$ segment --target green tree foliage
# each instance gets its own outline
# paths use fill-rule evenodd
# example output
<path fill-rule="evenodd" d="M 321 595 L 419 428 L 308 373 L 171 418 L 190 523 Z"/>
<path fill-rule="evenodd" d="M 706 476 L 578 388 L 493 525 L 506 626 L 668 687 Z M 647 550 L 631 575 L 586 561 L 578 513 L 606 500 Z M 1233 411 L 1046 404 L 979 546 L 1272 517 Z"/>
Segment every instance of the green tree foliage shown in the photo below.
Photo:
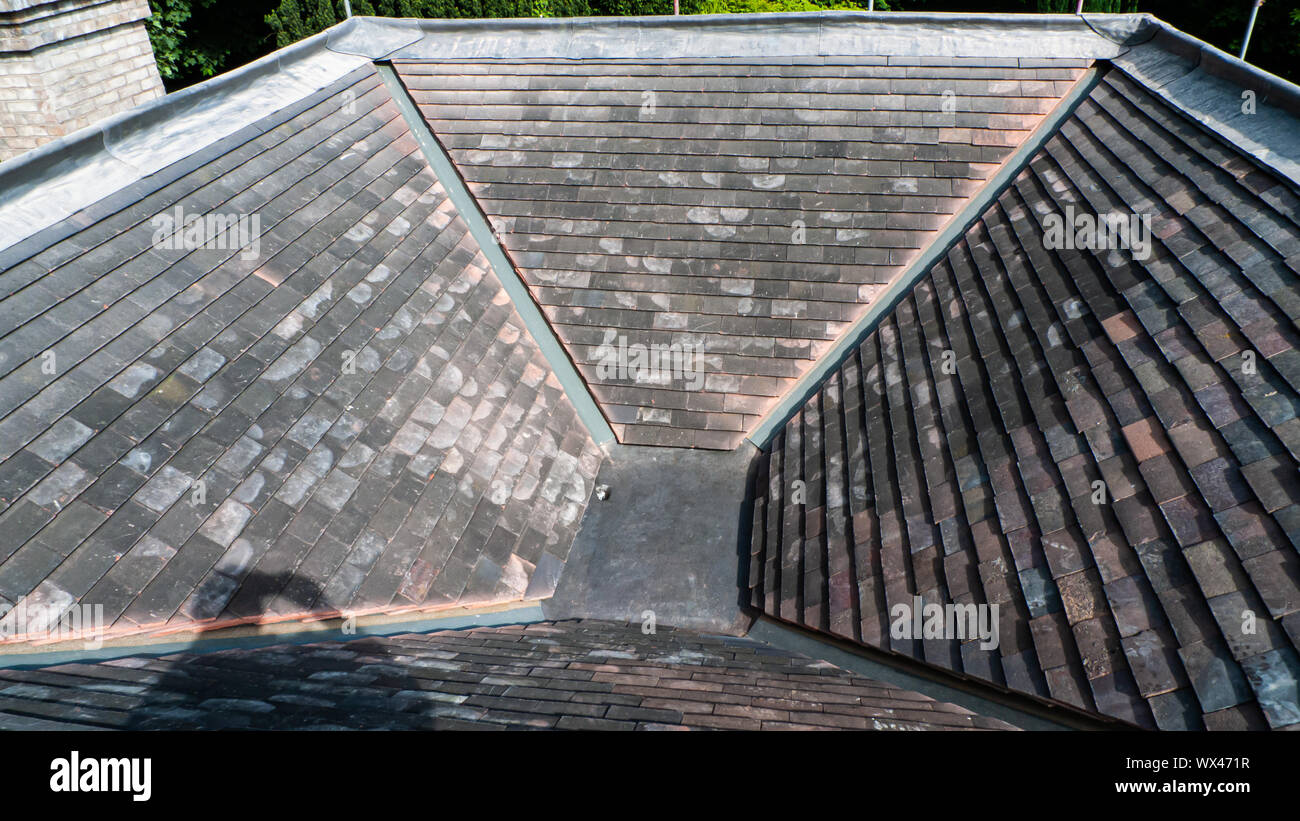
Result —
<path fill-rule="evenodd" d="M 293 43 L 319 32 L 339 22 L 344 16 L 341 10 L 341 2 L 335 9 L 336 4 L 330 0 L 283 0 L 276 9 L 266 16 L 266 22 L 274 34 L 277 47 L 282 47 Z"/>
<path fill-rule="evenodd" d="M 353 15 L 428 18 L 482 18 L 586 16 L 594 14 L 587 0 L 352 0 Z M 277 8 L 266 16 L 266 23 L 273 33 L 278 48 L 316 33 L 346 19 L 342 0 L 281 0 Z"/>
<path fill-rule="evenodd" d="M 453 18 L 568 17 L 575 16 L 623 16 L 671 14 L 673 7 L 672 0 L 355 0 L 351 3 L 353 14 L 394 17 Z M 316 33 L 343 20 L 345 16 L 342 0 L 281 0 L 277 8 L 266 16 L 266 23 L 274 33 L 277 46 L 282 47 Z M 681 0 L 681 11 L 686 14 L 707 13 L 711 14 L 757 12 L 810 11 L 833 9 L 865 9 L 868 2 L 851 0 Z M 881 0 L 876 7 L 881 10 L 888 10 L 887 0 Z"/>
<path fill-rule="evenodd" d="M 1138 0 L 1085 0 L 1084 13 L 1132 13 L 1138 11 Z M 1035 10 L 1044 13 L 1074 13 L 1077 7 L 1077 0 L 1036 0 Z"/>
<path fill-rule="evenodd" d="M 1141 0 L 1141 10 L 1152 14 L 1190 34 L 1234 55 L 1238 55 L 1254 0 Z M 1260 9 L 1247 54 L 1248 62 L 1295 82 L 1300 82 L 1300 13 L 1294 0 L 1268 0 Z"/>
<path fill-rule="evenodd" d="M 273 49 L 273 40 L 263 18 L 280 0 L 150 0 L 152 16 L 145 22 L 159 71 L 169 89 L 179 88 L 226 71 L 257 58 Z"/>
<path fill-rule="evenodd" d="M 682 13 L 722 14 L 791 12 L 839 10 L 866 10 L 869 6 L 867 1 L 856 2 L 850 0 L 772 0 L 699 0 L 694 3 L 683 3 Z M 886 0 L 877 0 L 874 7 L 875 11 L 886 11 L 891 10 Z"/>

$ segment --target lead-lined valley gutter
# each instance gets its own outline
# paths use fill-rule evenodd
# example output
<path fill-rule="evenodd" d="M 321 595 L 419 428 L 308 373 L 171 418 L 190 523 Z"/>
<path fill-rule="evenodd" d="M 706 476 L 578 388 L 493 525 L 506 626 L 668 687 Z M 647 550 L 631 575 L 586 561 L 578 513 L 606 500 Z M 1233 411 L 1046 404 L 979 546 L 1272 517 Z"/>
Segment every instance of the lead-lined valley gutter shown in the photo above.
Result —
<path fill-rule="evenodd" d="M 587 386 L 524 282 L 502 248 L 494 230 L 448 154 L 432 131 L 391 64 L 379 62 L 376 68 L 431 167 L 475 239 L 511 300 L 522 321 L 546 358 L 567 396 L 597 445 L 614 440 L 613 430 L 598 407 Z"/>
<path fill-rule="evenodd" d="M 1101 71 L 1095 65 L 1087 70 L 979 191 L 975 193 L 915 259 L 880 295 L 850 327 L 795 383 L 762 418 L 746 439 L 760 449 L 765 448 L 786 423 L 821 387 L 829 377 L 896 306 L 911 293 L 918 281 L 933 268 L 982 216 L 1033 157 L 1091 92 L 1100 79 Z"/>

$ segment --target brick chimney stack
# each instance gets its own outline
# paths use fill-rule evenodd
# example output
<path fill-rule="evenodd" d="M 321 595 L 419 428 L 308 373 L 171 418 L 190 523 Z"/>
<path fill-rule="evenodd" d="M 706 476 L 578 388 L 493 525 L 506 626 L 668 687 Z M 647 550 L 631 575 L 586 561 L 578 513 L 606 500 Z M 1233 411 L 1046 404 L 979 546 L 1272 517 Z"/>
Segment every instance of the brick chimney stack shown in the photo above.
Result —
<path fill-rule="evenodd" d="M 0 160 L 9 159 L 48 141 L 165 94 L 144 24 L 151 13 L 147 0 L 0 0 Z"/>

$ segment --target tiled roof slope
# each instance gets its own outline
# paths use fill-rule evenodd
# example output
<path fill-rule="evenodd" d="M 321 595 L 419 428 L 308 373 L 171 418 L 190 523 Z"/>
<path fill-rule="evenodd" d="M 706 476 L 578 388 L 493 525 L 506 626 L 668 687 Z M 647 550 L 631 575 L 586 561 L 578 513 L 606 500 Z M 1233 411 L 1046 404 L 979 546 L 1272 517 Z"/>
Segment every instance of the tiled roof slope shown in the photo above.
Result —
<path fill-rule="evenodd" d="M 416 608 L 455 602 L 515 599 L 553 587 L 586 504 L 600 456 L 370 66 L 220 144 L 166 185 L 144 180 L 123 194 L 70 218 L 80 230 L 0 272 L 0 604 L 101 604 L 114 631 L 329 611 Z M 260 219 L 260 251 L 158 249 L 153 216 L 178 210 L 186 214 L 244 214 Z"/>
<path fill-rule="evenodd" d="M 399 74 L 494 224 L 505 246 L 623 443 L 729 449 L 902 268 L 1069 88 L 1088 59 L 861 57 L 854 58 L 563 60 L 395 61 Z M 703 344 L 703 381 L 668 373 L 660 383 L 601 369 L 623 341 L 627 345 Z"/>
<path fill-rule="evenodd" d="M 745 639 L 703 635 L 664 628 L 645 636 L 639 626 L 583 621 L 396 636 L 314 644 L 61 665 L 33 670 L 0 670 L 0 728 L 239 729 L 854 729 L 907 730 L 1016 729 L 1000 721 L 975 715 L 965 709 L 855 676 L 838 668 Z"/>
<path fill-rule="evenodd" d="M 1300 332 L 1300 198 L 1296 188 L 1236 153 L 1116 71 L 1111 71 L 966 235 L 881 322 L 761 456 L 750 581 L 753 605 L 775 616 L 1147 726 L 1212 729 L 1297 727 L 1300 629 L 1300 476 Z M 907 641 L 890 638 L 890 608 L 919 593 L 928 602 L 999 603 L 1002 631 L 997 651 L 941 640 Z M 1152 254 L 1141 262 L 1126 251 L 1055 251 L 1044 248 L 1045 217 L 1071 207 L 1079 212 L 1152 214 Z M 806 482 L 806 507 L 794 503 L 795 480 Z M 1104 483 L 1105 503 L 1093 504 L 1096 482 Z"/>

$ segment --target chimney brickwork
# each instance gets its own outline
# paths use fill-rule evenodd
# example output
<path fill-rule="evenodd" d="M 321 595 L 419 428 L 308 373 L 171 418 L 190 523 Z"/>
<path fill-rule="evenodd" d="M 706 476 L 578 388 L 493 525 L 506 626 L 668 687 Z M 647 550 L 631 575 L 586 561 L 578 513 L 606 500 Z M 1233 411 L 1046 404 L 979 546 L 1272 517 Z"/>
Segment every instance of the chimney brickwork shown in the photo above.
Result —
<path fill-rule="evenodd" d="M 165 94 L 144 24 L 151 12 L 147 0 L 0 0 L 0 161 L 14 157 L 41 144 Z"/>

